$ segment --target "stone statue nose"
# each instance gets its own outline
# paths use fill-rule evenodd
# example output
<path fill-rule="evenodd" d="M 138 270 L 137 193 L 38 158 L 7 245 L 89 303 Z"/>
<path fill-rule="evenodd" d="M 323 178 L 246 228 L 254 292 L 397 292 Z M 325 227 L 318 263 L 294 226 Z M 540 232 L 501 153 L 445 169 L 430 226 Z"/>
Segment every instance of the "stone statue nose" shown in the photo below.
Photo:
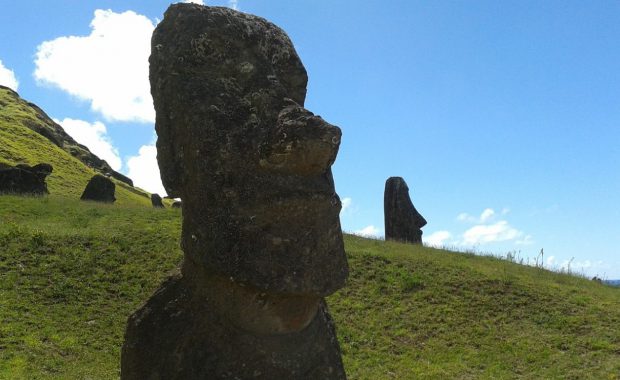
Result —
<path fill-rule="evenodd" d="M 289 174 L 308 176 L 319 175 L 327 171 L 335 159 L 340 145 L 341 133 L 339 128 L 328 123 L 298 105 L 286 108 L 280 113 L 275 130 L 261 148 L 260 166 L 264 169 Z"/>

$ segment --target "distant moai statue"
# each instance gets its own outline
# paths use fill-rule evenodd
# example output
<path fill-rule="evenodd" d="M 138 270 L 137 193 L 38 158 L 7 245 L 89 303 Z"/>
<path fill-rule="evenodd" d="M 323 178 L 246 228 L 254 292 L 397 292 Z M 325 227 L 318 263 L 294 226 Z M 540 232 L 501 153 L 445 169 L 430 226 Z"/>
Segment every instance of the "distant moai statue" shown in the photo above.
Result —
<path fill-rule="evenodd" d="M 164 203 L 163 205 L 162 199 L 160 195 L 156 193 L 152 193 L 154 194 L 151 194 L 151 202 L 153 207 L 156 208 L 164 208 Z"/>
<path fill-rule="evenodd" d="M 81 200 L 85 200 L 101 202 L 106 203 L 114 203 L 116 199 L 115 196 L 115 185 L 113 181 L 109 178 L 105 176 L 99 174 L 95 174 L 89 181 L 86 186 L 84 191 L 81 196 Z"/>
<path fill-rule="evenodd" d="M 34 166 L 23 164 L 19 164 L 14 167 L 7 164 L 0 164 L 0 194 L 17 194 L 36 195 L 41 196 L 49 193 L 47 186 L 46 179 L 53 171 L 52 165 L 45 163 L 41 163 Z"/>
<path fill-rule="evenodd" d="M 341 202 L 335 191 L 331 168 L 339 148 L 341 131 L 304 108 L 307 74 L 288 36 L 278 27 L 261 18 L 226 8 L 181 3 L 171 5 L 153 33 L 150 63 L 150 80 L 156 113 L 157 149 L 162 181 L 169 196 L 183 198 L 182 248 L 185 254 L 180 274 L 169 278 L 147 302 L 129 318 L 122 351 L 121 379 L 346 379 L 338 341 L 324 298 L 343 286 L 348 272 L 339 217 Z"/>
<path fill-rule="evenodd" d="M 403 178 L 399 177 L 391 177 L 386 181 L 384 199 L 385 236 L 386 240 L 392 240 L 413 243 L 422 243 L 422 233 L 421 228 L 428 223 L 420 213 L 415 208 L 410 198 L 409 189 Z"/>

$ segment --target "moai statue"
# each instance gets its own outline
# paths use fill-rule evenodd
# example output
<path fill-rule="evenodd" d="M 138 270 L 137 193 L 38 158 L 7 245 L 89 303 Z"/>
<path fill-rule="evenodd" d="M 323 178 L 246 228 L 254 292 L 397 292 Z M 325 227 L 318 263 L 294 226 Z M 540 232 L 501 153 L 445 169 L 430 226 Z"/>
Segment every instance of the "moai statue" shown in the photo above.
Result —
<path fill-rule="evenodd" d="M 156 114 L 158 160 L 163 183 L 169 196 L 183 198 L 182 248 L 185 253 L 181 273 L 168 279 L 140 309 L 129 318 L 122 352 L 121 379 L 345 379 L 340 350 L 324 298 L 343 286 L 348 273 L 339 218 L 341 203 L 335 191 L 331 168 L 340 144 L 341 130 L 303 108 L 307 79 L 306 72 L 288 36 L 281 29 L 261 18 L 224 8 L 182 3 L 171 5 L 153 33 L 150 63 L 150 79 Z"/>
<path fill-rule="evenodd" d="M 115 185 L 113 181 L 108 177 L 104 176 L 100 174 L 95 174 L 89 181 L 82 194 L 80 199 L 83 200 L 94 201 L 106 203 L 114 203 L 116 199 L 115 196 Z"/>
<path fill-rule="evenodd" d="M 386 181 L 384 199 L 385 235 L 386 240 L 393 240 L 412 243 L 422 243 L 422 233 L 421 228 L 427 224 L 427 222 L 422 215 L 418 213 L 411 200 L 409 194 L 409 189 L 403 178 L 399 177 L 391 177 Z"/>
<path fill-rule="evenodd" d="M 8 193 L 9 194 L 23 194 L 39 196 L 49 194 L 47 186 L 46 179 L 53 171 L 52 165 L 45 163 L 41 163 L 34 166 L 23 164 L 19 164 L 14 167 L 7 164 L 0 164 L 0 194 Z"/>
<path fill-rule="evenodd" d="M 153 207 L 156 208 L 164 208 L 164 203 L 163 205 L 162 199 L 160 195 L 156 193 L 152 193 L 154 194 L 151 194 L 151 202 Z"/>

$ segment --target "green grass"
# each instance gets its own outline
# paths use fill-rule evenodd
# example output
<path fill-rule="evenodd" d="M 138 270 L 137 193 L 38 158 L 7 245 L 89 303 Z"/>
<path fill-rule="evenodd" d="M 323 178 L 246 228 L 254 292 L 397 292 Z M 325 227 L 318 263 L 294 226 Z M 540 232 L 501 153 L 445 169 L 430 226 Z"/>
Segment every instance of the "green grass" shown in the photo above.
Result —
<path fill-rule="evenodd" d="M 106 205 L 56 197 L 34 198 L 21 198 L 10 196 L 0 196 L 0 331 L 0 379 L 77 378 L 105 379 L 118 377 L 119 351 L 122 341 L 124 320 L 143 300 L 147 299 L 168 271 L 176 266 L 181 257 L 178 244 L 180 225 L 180 211 L 171 209 L 161 210 L 130 205 Z"/>
<path fill-rule="evenodd" d="M 336 324 L 349 379 L 620 379 L 620 290 L 580 278 L 525 266 L 493 258 L 346 236 L 345 245 L 352 273 L 345 288 L 327 299 Z M 179 263 L 182 255 L 178 247 L 181 214 L 179 210 L 160 210 L 134 205 L 101 205 L 62 197 L 24 198 L 0 195 L 0 379 L 116 379 L 119 375 L 119 360 L 126 317 L 156 290 L 160 283 Z"/>
<path fill-rule="evenodd" d="M 12 165 L 23 163 L 33 165 L 44 162 L 53 165 L 54 171 L 47 179 L 48 188 L 51 194 L 76 198 L 80 197 L 86 185 L 95 172 L 80 161 L 39 134 L 25 126 L 29 124 L 43 123 L 37 117 L 35 112 L 25 101 L 18 99 L 8 90 L 0 88 L 0 162 Z M 149 194 L 119 181 L 113 180 L 116 185 L 116 196 L 118 204 L 138 204 L 150 206 Z"/>

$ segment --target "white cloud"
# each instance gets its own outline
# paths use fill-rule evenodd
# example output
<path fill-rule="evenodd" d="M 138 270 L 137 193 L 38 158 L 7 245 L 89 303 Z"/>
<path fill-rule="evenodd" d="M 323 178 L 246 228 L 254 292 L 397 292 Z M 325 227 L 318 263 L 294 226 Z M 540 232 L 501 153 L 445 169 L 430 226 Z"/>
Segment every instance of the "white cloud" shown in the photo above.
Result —
<path fill-rule="evenodd" d="M 19 84 L 18 80 L 17 80 L 13 71 L 9 69 L 4 66 L 0 59 L 0 85 L 8 87 L 16 91 L 18 90 Z"/>
<path fill-rule="evenodd" d="M 204 0 L 185 0 L 184 3 L 193 3 L 201 5 L 205 5 L 203 1 Z"/>
<path fill-rule="evenodd" d="M 157 151 L 155 145 L 145 145 L 140 147 L 138 155 L 131 157 L 127 160 L 127 167 L 128 169 L 127 176 L 133 180 L 135 186 L 139 187 L 152 193 L 157 193 L 161 195 L 167 194 L 161 182 L 159 168 L 157 162 Z"/>
<path fill-rule="evenodd" d="M 470 215 L 466 213 L 461 213 L 457 216 L 457 220 L 459 221 L 466 222 L 472 222 L 472 223 L 476 222 L 476 218 L 475 218 Z"/>
<path fill-rule="evenodd" d="M 609 264 L 601 260 L 593 261 L 589 260 L 579 261 L 573 261 L 575 259 L 558 261 L 557 256 L 549 256 L 545 261 L 545 268 L 553 270 L 588 275 L 586 274 L 601 276 L 600 271 L 604 271 L 609 268 Z M 535 265 L 535 260 L 531 260 L 531 265 Z"/>
<path fill-rule="evenodd" d="M 524 234 L 508 224 L 508 222 L 503 220 L 489 225 L 475 225 L 463 233 L 463 245 L 473 245 L 512 240 L 518 238 Z"/>
<path fill-rule="evenodd" d="M 229 7 L 235 10 L 236 10 L 240 9 L 238 7 L 238 0 L 229 0 Z"/>
<path fill-rule="evenodd" d="M 429 246 L 436 247 L 441 247 L 445 246 L 445 242 L 452 237 L 452 234 L 448 231 L 436 231 L 428 236 L 423 238 L 424 243 Z"/>
<path fill-rule="evenodd" d="M 114 147 L 111 140 L 107 135 L 107 131 L 105 125 L 99 121 L 92 123 L 76 119 L 66 118 L 62 121 L 54 119 L 54 121 L 62 126 L 65 131 L 79 143 L 88 147 L 90 151 L 100 158 L 105 160 L 109 164 L 111 168 L 118 171 L 122 165 L 118 150 Z"/>
<path fill-rule="evenodd" d="M 534 243 L 534 240 L 533 240 L 531 235 L 526 235 L 523 237 L 515 241 L 515 244 L 520 245 L 530 245 Z"/>
<path fill-rule="evenodd" d="M 481 214 L 479 219 L 481 223 L 484 223 L 490 220 L 495 215 L 495 211 L 493 209 L 487 208 L 486 208 Z"/>
<path fill-rule="evenodd" d="M 582 261 L 564 260 L 560 266 L 560 270 L 575 273 L 575 272 L 580 273 L 592 272 L 593 270 L 600 269 L 604 269 L 608 266 L 601 260 L 597 261 L 593 261 L 589 260 Z"/>
<path fill-rule="evenodd" d="M 504 216 L 510 213 L 510 208 L 503 208 L 498 214 L 493 208 L 485 208 L 479 216 L 473 216 L 467 213 L 460 213 L 456 218 L 457 221 L 474 224 L 462 234 L 462 240 L 453 242 L 453 244 L 469 246 L 497 242 L 508 241 L 512 241 L 517 245 L 530 245 L 534 243 L 533 236 L 525 234 L 521 231 L 513 227 L 505 220 L 497 220 L 498 215 Z"/>
<path fill-rule="evenodd" d="M 352 204 L 352 198 L 348 197 L 346 197 L 341 200 L 342 207 L 341 208 L 341 213 L 343 213 L 349 209 L 351 209 L 350 208 Z"/>
<path fill-rule="evenodd" d="M 485 208 L 482 212 L 479 217 L 472 216 L 467 213 L 461 213 L 457 216 L 457 220 L 462 222 L 473 223 L 478 223 L 480 224 L 485 223 L 493 219 L 496 214 L 494 210 L 490 208 Z M 503 214 L 506 209 L 502 211 L 502 215 Z"/>
<path fill-rule="evenodd" d="M 354 234 L 367 237 L 379 237 L 381 233 L 381 232 L 378 228 L 373 225 L 370 225 L 356 231 L 354 231 Z"/>
<path fill-rule="evenodd" d="M 155 26 L 148 18 L 131 11 L 120 13 L 98 9 L 95 13 L 90 25 L 92 30 L 89 36 L 66 36 L 43 42 L 37 49 L 34 76 L 41 83 L 53 85 L 80 99 L 88 101 L 93 110 L 101 113 L 109 121 L 127 121 L 154 122 L 154 111 L 148 78 L 148 58 L 150 54 L 150 39 Z"/>

